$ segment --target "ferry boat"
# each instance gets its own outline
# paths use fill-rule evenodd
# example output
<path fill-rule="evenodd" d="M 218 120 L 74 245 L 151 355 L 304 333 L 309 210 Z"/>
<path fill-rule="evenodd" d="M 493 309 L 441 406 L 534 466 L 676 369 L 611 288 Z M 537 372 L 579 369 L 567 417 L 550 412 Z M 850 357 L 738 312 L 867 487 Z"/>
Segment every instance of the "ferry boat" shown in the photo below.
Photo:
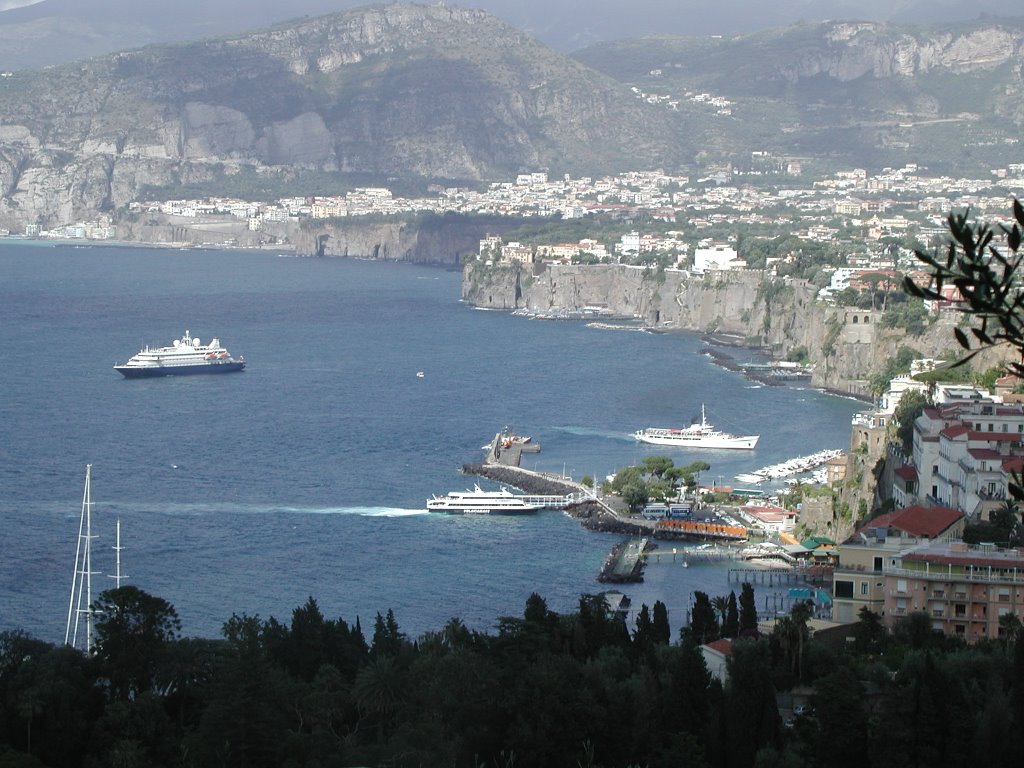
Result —
<path fill-rule="evenodd" d="M 707 422 L 703 404 L 701 422 L 693 424 L 685 428 L 648 428 L 635 432 L 634 436 L 637 441 L 644 443 L 685 448 L 736 449 L 754 450 L 760 435 L 736 436 L 717 430 Z"/>
<path fill-rule="evenodd" d="M 444 496 L 435 495 L 427 501 L 427 510 L 433 512 L 442 512 L 452 514 L 513 514 L 534 512 L 543 508 L 539 505 L 527 502 L 524 498 L 513 494 L 503 487 L 497 491 L 485 491 L 475 484 L 473 491 L 451 492 Z"/>
<path fill-rule="evenodd" d="M 233 358 L 216 337 L 209 344 L 203 345 L 200 339 L 192 337 L 187 329 L 182 338 L 174 341 L 171 346 L 156 348 L 146 347 L 123 364 L 115 364 L 113 368 L 127 378 L 155 377 L 160 376 L 234 372 L 243 370 L 246 364 L 243 357 Z"/>

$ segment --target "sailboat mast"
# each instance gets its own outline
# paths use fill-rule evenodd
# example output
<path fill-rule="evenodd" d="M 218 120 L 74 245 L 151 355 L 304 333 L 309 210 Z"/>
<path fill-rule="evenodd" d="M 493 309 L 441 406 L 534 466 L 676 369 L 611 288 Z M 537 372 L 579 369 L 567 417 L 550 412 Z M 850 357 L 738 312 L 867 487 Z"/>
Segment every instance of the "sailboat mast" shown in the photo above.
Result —
<path fill-rule="evenodd" d="M 91 541 L 93 537 L 91 530 L 91 464 L 87 465 L 74 572 L 68 614 L 65 637 L 65 644 L 77 647 L 79 623 L 84 615 L 86 624 L 85 637 L 86 653 L 91 652 L 92 637 L 91 550 Z M 86 602 L 83 609 L 83 596 Z M 75 623 L 72 629 L 72 616 Z"/>
<path fill-rule="evenodd" d="M 122 580 L 129 577 L 121 573 L 121 552 L 124 548 L 121 546 L 120 525 L 119 518 L 116 523 L 116 543 L 113 548 L 116 554 L 115 567 L 115 575 L 109 576 L 115 580 L 115 588 L 120 589 Z"/>

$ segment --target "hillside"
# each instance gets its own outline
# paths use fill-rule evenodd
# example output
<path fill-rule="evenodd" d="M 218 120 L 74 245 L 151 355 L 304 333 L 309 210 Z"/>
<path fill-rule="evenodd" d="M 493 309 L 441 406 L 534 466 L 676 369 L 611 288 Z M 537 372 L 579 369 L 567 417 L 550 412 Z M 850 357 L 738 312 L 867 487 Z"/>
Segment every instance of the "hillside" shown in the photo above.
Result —
<path fill-rule="evenodd" d="M 47 228 L 117 212 L 134 199 L 190 195 L 197 190 L 263 201 L 286 195 L 334 194 L 355 186 L 425 187 L 509 179 L 526 170 L 589 175 L 656 168 L 689 173 L 727 166 L 742 171 L 779 170 L 783 158 L 802 158 L 805 172 L 855 166 L 877 169 L 917 162 L 935 173 L 976 176 L 1019 159 L 1024 110 L 1024 21 L 979 21 L 961 26 L 925 29 L 870 23 L 819 23 L 730 38 L 650 38 L 600 46 L 567 58 L 480 9 L 395 4 L 288 22 L 257 33 L 179 45 L 150 46 L 44 70 L 5 72 L 0 81 L 0 228 L 21 231 L 30 223 Z"/>
<path fill-rule="evenodd" d="M 749 164 L 750 150 L 766 150 L 781 155 L 827 158 L 837 162 L 874 168 L 918 162 L 934 170 L 970 174 L 986 172 L 1001 158 L 1020 155 L 1019 139 L 1024 117 L 1024 20 L 988 20 L 927 28 L 863 22 L 822 22 L 728 38 L 653 37 L 594 47 L 574 54 L 579 61 L 648 93 L 677 99 L 680 114 L 704 116 L 704 159 Z M 693 97 L 701 92 L 729 100 L 729 115 L 718 114 Z"/>
<path fill-rule="evenodd" d="M 256 34 L 176 46 L 157 46 L 92 59 L 40 72 L 14 72 L 0 80 L 0 226 L 15 229 L 27 223 L 53 224 L 124 206 L 148 187 L 173 187 L 255 169 L 263 182 L 251 191 L 270 195 L 280 178 L 311 174 L 355 175 L 383 182 L 391 177 L 454 180 L 506 179 L 521 171 L 553 168 L 560 172 L 603 172 L 679 162 L 671 117 L 638 100 L 625 86 L 547 48 L 482 11 L 440 6 L 390 5 L 284 24 Z"/>

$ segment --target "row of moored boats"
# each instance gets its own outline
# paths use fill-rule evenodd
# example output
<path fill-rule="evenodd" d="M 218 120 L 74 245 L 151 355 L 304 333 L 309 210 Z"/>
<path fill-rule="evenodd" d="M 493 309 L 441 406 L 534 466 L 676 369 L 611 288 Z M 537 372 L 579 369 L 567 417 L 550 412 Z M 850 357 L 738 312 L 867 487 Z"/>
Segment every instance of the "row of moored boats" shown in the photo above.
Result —
<path fill-rule="evenodd" d="M 768 466 L 751 473 L 740 474 L 735 477 L 742 482 L 757 483 L 774 480 L 780 480 L 815 471 L 829 461 L 843 455 L 843 451 L 836 449 L 828 449 L 810 455 L 794 458 L 778 464 Z"/>

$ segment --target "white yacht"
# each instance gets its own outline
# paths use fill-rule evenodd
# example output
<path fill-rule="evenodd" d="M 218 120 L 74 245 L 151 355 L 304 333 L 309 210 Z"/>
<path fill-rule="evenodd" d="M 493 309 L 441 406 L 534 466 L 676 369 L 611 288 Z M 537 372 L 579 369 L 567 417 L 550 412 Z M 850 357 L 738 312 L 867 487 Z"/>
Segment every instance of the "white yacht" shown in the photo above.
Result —
<path fill-rule="evenodd" d="M 435 495 L 427 501 L 427 511 L 455 514 L 513 514 L 534 512 L 543 508 L 540 505 L 529 503 L 522 497 L 514 495 L 504 487 L 497 491 L 485 491 L 475 484 L 473 491 L 451 492 L 444 496 Z"/>
<path fill-rule="evenodd" d="M 754 450 L 760 435 L 736 436 L 716 429 L 707 422 L 703 404 L 701 421 L 684 428 L 648 428 L 635 432 L 634 436 L 637 441 L 650 444 L 688 448 L 730 449 Z"/>

